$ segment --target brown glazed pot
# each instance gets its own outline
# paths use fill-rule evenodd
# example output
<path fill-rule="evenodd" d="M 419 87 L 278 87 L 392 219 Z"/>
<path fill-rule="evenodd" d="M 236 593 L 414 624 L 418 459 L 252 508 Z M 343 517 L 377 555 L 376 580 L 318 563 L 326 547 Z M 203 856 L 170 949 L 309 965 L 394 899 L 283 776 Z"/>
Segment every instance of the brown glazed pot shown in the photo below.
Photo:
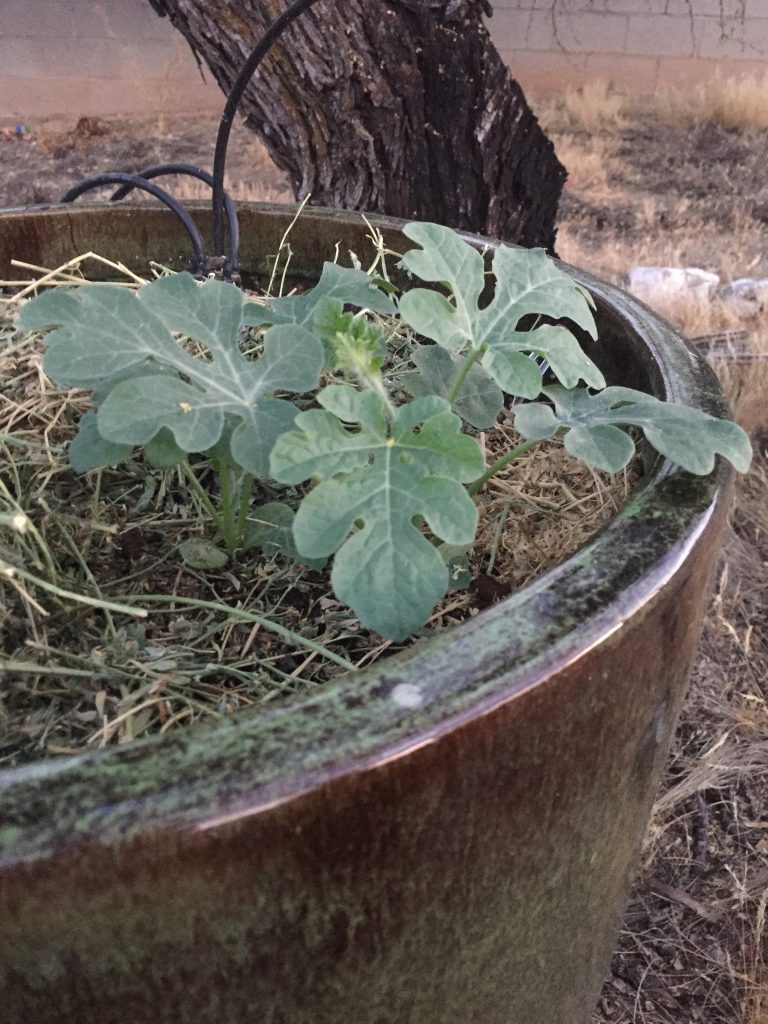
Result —
<path fill-rule="evenodd" d="M 588 1024 L 613 949 L 632 873 L 694 655 L 731 481 L 723 464 L 709 478 L 695 478 L 658 459 L 642 488 L 596 540 L 523 591 L 449 632 L 372 668 L 266 711 L 118 748 L 52 760 L 0 774 L 0 1021 L 10 1024 Z M 178 267 L 187 239 L 167 213 L 141 206 L 8 211 L 0 215 L 0 276 L 8 278 L 10 256 L 49 267 L 90 249 L 142 270 L 150 257 Z M 599 358 L 612 384 L 620 381 L 721 414 L 726 410 L 712 373 L 675 333 L 634 299 L 586 275 L 579 275 L 599 302 Z M 315 277 L 336 243 L 363 254 L 367 229 L 358 215 L 308 209 L 291 232 L 293 277 Z M 253 204 L 242 208 L 243 264 L 252 279 L 263 275 L 295 208 Z M 373 218 L 394 250 L 408 246 L 395 221 Z"/>

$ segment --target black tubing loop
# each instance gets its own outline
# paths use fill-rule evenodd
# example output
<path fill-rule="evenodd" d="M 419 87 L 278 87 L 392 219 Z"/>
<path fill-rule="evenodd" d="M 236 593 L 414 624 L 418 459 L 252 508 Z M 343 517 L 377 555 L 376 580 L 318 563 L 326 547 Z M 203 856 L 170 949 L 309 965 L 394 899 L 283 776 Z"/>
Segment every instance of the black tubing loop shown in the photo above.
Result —
<path fill-rule="evenodd" d="M 62 203 L 70 203 L 86 192 L 105 185 L 124 184 L 146 191 L 165 204 L 180 220 L 188 233 L 194 252 L 194 258 L 190 266 L 191 272 L 198 275 L 206 273 L 207 263 L 202 235 L 188 211 L 165 190 L 137 175 L 115 172 L 107 172 L 84 180 L 65 193 L 61 200 Z"/>
<path fill-rule="evenodd" d="M 194 165 L 181 163 L 164 163 L 150 166 L 138 171 L 134 175 L 147 181 L 163 175 L 182 174 L 197 178 L 211 185 L 211 175 L 205 170 Z M 110 201 L 119 201 L 127 197 L 135 186 L 128 184 L 123 184 L 110 196 Z"/>
<path fill-rule="evenodd" d="M 229 193 L 224 191 L 224 208 L 226 213 L 229 238 L 229 250 L 223 270 L 223 276 L 228 279 L 239 268 L 239 224 L 235 205 Z M 213 176 L 207 171 L 194 165 L 183 163 L 164 163 L 150 166 L 138 172 L 137 176 L 145 180 L 166 175 L 181 175 L 193 177 L 213 187 Z M 119 201 L 128 196 L 135 186 L 130 184 L 123 184 L 110 196 L 110 201 Z"/>
<path fill-rule="evenodd" d="M 256 69 L 274 42 L 293 21 L 315 4 L 319 0 L 296 0 L 285 11 L 274 20 L 248 58 L 233 85 L 224 108 L 217 136 L 214 159 L 212 208 L 214 239 L 214 251 L 216 256 L 224 256 L 223 228 L 224 198 L 224 180 L 227 149 L 234 117 L 243 94 Z"/>

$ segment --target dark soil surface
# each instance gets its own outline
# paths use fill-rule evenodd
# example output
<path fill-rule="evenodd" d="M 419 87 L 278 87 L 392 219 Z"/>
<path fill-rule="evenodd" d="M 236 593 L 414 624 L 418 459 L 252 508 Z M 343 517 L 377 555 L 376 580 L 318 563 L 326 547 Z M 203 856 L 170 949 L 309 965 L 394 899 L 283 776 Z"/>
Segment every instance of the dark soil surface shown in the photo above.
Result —
<path fill-rule="evenodd" d="M 109 171 L 137 172 L 155 163 L 184 162 L 211 171 L 218 119 L 215 114 L 139 118 L 120 116 L 110 118 L 46 119 L 18 135 L 9 127 L 0 132 L 0 207 L 57 202 L 65 191 L 86 177 Z M 259 190 L 252 198 L 289 198 L 285 177 L 273 164 L 255 134 L 237 124 L 233 130 L 228 154 L 227 177 L 242 192 Z M 170 191 L 174 191 L 173 179 L 167 179 Z M 107 190 L 93 196 L 110 194 Z"/>
<path fill-rule="evenodd" d="M 647 116 L 632 127 L 619 130 L 605 139 L 604 188 L 596 190 L 579 185 L 577 157 L 573 181 L 566 187 L 560 209 L 561 232 L 575 232 L 600 261 L 600 250 L 628 243 L 628 253 L 637 254 L 638 262 L 699 266 L 728 277 L 768 275 L 768 179 L 765 170 L 768 160 L 768 131 L 739 132 L 713 123 L 681 128 L 657 123 Z M 588 148 L 590 136 L 575 136 L 575 144 Z M 606 271 L 614 268 L 609 260 Z"/>

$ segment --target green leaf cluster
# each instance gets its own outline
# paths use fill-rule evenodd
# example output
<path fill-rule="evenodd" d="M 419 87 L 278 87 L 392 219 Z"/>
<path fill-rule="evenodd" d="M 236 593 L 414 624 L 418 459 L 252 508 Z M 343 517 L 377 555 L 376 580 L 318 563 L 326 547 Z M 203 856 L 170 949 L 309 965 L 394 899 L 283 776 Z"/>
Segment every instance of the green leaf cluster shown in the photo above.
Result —
<path fill-rule="evenodd" d="M 282 435 L 272 452 L 272 476 L 285 484 L 298 484 L 312 478 L 319 481 L 300 505 L 293 528 L 298 551 L 315 558 L 336 555 L 331 578 L 335 594 L 353 607 L 364 624 L 393 639 L 402 639 L 425 620 L 449 587 L 448 569 L 437 550 L 420 528 L 425 522 L 434 536 L 452 545 L 472 545 L 477 525 L 477 508 L 463 485 L 477 478 L 485 466 L 477 441 L 461 432 L 461 422 L 445 400 L 432 395 L 401 405 L 389 421 L 385 404 L 377 393 L 340 385 L 323 388 L 317 399 L 322 408 L 299 414 L 295 430 Z"/>
<path fill-rule="evenodd" d="M 205 538 L 191 538 L 179 552 L 188 564 L 215 572 L 233 552 L 260 550 L 264 557 L 288 557 L 319 571 L 333 558 L 330 579 L 337 598 L 352 607 L 363 625 L 397 641 L 422 627 L 447 590 L 467 584 L 466 555 L 476 536 L 478 495 L 485 481 L 539 441 L 560 435 L 568 452 L 592 466 L 615 473 L 633 456 L 637 430 L 661 453 L 693 473 L 709 473 L 719 452 L 743 471 L 749 465 L 750 442 L 735 424 L 625 388 L 608 386 L 592 356 L 597 334 L 590 295 L 540 250 L 496 249 L 487 274 L 483 256 L 452 230 L 433 224 L 409 224 L 404 233 L 418 246 L 401 257 L 404 270 L 424 283 L 392 299 L 392 286 L 361 271 L 326 262 L 316 287 L 302 293 L 255 302 L 232 284 L 180 274 L 161 278 L 133 292 L 111 285 L 49 290 L 23 307 L 20 328 L 47 331 L 44 371 L 58 384 L 90 389 L 93 400 L 70 447 L 70 463 L 79 471 L 104 468 L 132 456 L 137 446 L 158 470 L 178 466 L 227 547 L 226 553 Z M 507 396 L 514 398 L 515 425 L 525 442 L 487 466 L 474 432 L 492 430 Z M 215 489 L 203 487 L 201 473 L 213 469 Z M 398 339 L 397 358 L 386 340 L 394 331 Z"/>
<path fill-rule="evenodd" d="M 666 402 L 632 389 L 612 385 L 594 395 L 585 389 L 567 389 L 560 386 L 544 387 L 544 394 L 551 404 L 530 403 L 519 409 L 514 424 L 524 438 L 540 441 L 564 430 L 564 447 L 570 454 L 591 466 L 613 473 L 623 468 L 635 454 L 634 440 L 620 427 L 640 427 L 648 442 L 660 453 L 691 473 L 705 475 L 713 470 L 716 453 L 723 454 L 740 472 L 747 472 L 753 452 L 748 436 L 733 421 L 721 420 L 699 410 L 675 403 Z"/>
<path fill-rule="evenodd" d="M 575 387 L 582 379 L 589 387 L 602 388 L 605 384 L 602 373 L 584 351 L 571 326 L 579 327 L 593 340 L 597 334 L 590 296 L 554 263 L 542 249 L 524 250 L 500 246 L 492 259 L 493 296 L 484 306 L 480 302 L 486 287 L 484 257 L 448 228 L 429 224 L 407 225 L 404 233 L 422 247 L 403 256 L 403 267 L 426 282 L 445 283 L 451 294 L 449 298 L 434 290 L 415 288 L 404 294 L 400 303 L 400 314 L 419 335 L 430 339 L 454 356 L 480 365 L 474 369 L 476 387 L 482 376 L 496 383 L 497 414 L 501 407 L 500 393 L 533 400 L 542 392 L 543 378 L 537 358 L 546 360 L 555 376 L 566 387 Z M 489 388 L 483 418 L 487 419 L 492 408 Z M 421 373 L 431 385 L 433 376 L 422 368 Z M 524 322 L 532 319 L 529 330 Z"/>
<path fill-rule="evenodd" d="M 300 326 L 276 325 L 266 332 L 260 359 L 247 359 L 240 350 L 240 335 L 245 322 L 245 294 L 233 285 L 212 279 L 199 284 L 187 273 L 154 280 L 135 293 L 114 285 L 51 290 L 23 307 L 19 326 L 25 330 L 56 327 L 48 336 L 44 371 L 58 384 L 94 389 L 99 401 L 95 417 L 84 418 L 73 452 L 78 470 L 95 468 L 116 462 L 138 445 L 146 446 L 149 459 L 163 466 L 173 465 L 190 453 L 217 451 L 244 471 L 259 476 L 267 475 L 270 452 L 280 434 L 292 426 L 297 410 L 293 404 L 275 393 L 306 392 L 317 385 L 324 360 L 322 345 L 314 333 Z M 190 351 L 189 340 L 197 343 L 197 351 Z"/>

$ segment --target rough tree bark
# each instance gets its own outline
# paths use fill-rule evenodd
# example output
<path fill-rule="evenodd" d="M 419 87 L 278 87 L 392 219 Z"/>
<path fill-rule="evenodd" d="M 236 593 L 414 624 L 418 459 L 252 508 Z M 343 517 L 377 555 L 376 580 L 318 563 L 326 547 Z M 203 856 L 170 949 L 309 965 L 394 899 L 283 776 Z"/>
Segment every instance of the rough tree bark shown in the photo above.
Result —
<path fill-rule="evenodd" d="M 430 220 L 524 244 L 554 250 L 556 210 L 566 171 L 491 42 L 481 16 L 489 10 L 486 0 L 325 0 L 304 14 L 275 44 L 249 86 L 240 108 L 248 126 L 261 135 L 277 165 L 286 172 L 298 198 L 311 192 L 313 204 L 370 210 L 407 218 Z M 168 17 L 208 67 L 226 94 L 249 53 L 271 20 L 288 5 L 284 0 L 148 0 L 157 13 Z"/>

